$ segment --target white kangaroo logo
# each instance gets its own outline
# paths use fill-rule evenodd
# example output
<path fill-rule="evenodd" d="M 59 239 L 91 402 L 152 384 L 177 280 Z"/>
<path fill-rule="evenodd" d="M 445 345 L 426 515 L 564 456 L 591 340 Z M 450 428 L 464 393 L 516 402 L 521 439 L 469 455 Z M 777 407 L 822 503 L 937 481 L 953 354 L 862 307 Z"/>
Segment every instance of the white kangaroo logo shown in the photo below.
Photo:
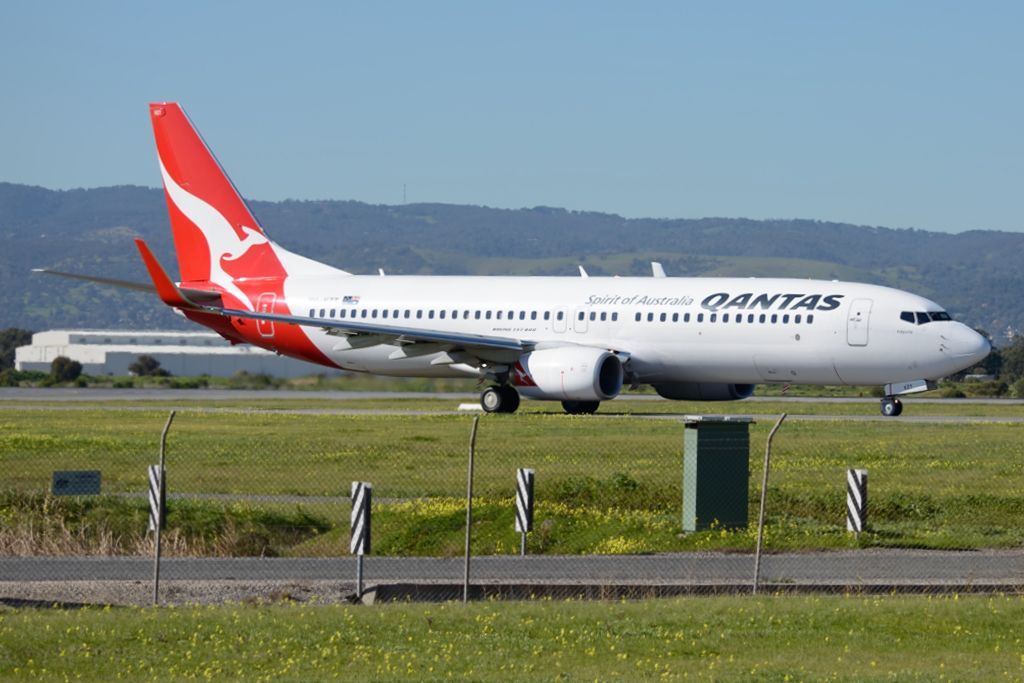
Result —
<path fill-rule="evenodd" d="M 160 166 L 165 186 L 172 201 L 185 216 L 200 229 L 206 240 L 210 255 L 210 269 L 209 280 L 232 294 L 250 311 L 254 309 L 249 299 L 235 283 L 233 279 L 222 267 L 221 260 L 234 261 L 242 257 L 251 247 L 269 243 L 268 239 L 256 229 L 246 226 L 241 226 L 241 230 L 246 233 L 245 239 L 239 239 L 234 229 L 228 220 L 210 204 L 188 192 L 178 185 L 164 167 L 161 160 Z"/>

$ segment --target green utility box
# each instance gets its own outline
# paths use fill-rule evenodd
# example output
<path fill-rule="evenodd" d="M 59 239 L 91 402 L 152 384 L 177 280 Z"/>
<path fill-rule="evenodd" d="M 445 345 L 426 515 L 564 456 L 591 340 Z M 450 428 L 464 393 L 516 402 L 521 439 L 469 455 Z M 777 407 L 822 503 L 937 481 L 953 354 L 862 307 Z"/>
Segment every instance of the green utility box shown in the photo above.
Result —
<path fill-rule="evenodd" d="M 683 457 L 682 526 L 684 532 L 698 531 L 714 527 L 721 528 L 747 527 L 748 523 L 749 457 L 749 426 L 754 423 L 750 416 L 731 416 L 709 415 L 705 416 L 685 416 Z"/>

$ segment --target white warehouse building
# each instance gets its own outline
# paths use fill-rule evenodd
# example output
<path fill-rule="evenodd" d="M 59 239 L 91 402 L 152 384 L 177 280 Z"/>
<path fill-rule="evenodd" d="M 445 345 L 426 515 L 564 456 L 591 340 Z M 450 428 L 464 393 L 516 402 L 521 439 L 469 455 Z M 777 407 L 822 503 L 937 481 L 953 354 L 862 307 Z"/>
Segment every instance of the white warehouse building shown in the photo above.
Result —
<path fill-rule="evenodd" d="M 230 376 L 241 371 L 253 374 L 261 373 L 278 377 L 292 377 L 325 373 L 334 374 L 338 371 L 287 357 L 250 345 L 232 345 L 215 332 L 142 330 L 136 331 L 112 330 L 49 330 L 33 334 L 31 344 L 15 350 L 15 368 L 20 371 L 49 371 L 52 361 L 60 355 L 82 363 L 84 373 L 95 375 L 129 375 L 128 367 L 141 355 L 149 355 L 156 359 L 162 368 L 176 376 Z"/>

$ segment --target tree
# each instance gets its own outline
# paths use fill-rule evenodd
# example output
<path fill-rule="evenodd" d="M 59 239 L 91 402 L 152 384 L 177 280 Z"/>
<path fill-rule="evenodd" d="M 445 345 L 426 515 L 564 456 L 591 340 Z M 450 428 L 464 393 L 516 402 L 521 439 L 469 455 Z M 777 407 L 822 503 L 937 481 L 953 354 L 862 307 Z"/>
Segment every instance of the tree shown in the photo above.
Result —
<path fill-rule="evenodd" d="M 128 369 L 130 373 L 136 376 L 169 376 L 170 374 L 167 370 L 160 367 L 159 361 L 149 355 L 144 354 L 137 357 L 135 361 L 129 365 Z"/>
<path fill-rule="evenodd" d="M 63 356 L 58 356 L 51 362 L 50 377 L 55 383 L 71 382 L 79 378 L 82 372 L 82 366 L 79 362 Z"/>
<path fill-rule="evenodd" d="M 1002 361 L 1001 374 L 1001 378 L 1008 383 L 1013 383 L 1024 378 L 1024 336 L 1016 336 L 1011 344 L 1001 349 Z"/>
<path fill-rule="evenodd" d="M 0 331 L 0 369 L 14 368 L 15 352 L 16 347 L 27 345 L 31 343 L 32 331 L 16 328 L 7 328 Z"/>

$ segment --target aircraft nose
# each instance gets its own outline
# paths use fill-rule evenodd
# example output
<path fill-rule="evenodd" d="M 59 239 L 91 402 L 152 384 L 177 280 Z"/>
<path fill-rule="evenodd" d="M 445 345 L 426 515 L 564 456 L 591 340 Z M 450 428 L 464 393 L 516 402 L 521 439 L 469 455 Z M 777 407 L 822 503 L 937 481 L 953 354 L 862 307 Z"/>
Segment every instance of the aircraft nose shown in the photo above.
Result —
<path fill-rule="evenodd" d="M 968 364 L 976 363 L 987 357 L 991 350 L 991 344 L 985 337 L 965 325 L 959 323 L 947 334 L 943 334 L 944 345 L 951 356 Z"/>

